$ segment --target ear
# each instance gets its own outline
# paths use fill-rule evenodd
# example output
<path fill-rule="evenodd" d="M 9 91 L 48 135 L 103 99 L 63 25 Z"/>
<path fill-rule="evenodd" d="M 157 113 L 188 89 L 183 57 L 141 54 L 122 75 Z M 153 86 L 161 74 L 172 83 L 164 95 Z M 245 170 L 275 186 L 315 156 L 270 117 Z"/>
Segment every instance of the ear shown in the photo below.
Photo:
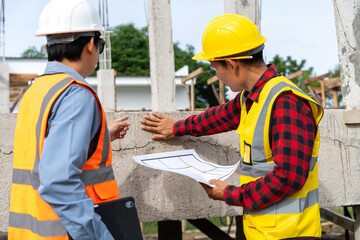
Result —
<path fill-rule="evenodd" d="M 231 59 L 227 59 L 226 62 L 227 67 L 230 71 L 231 70 L 235 71 L 237 68 L 238 62 Z"/>
<path fill-rule="evenodd" d="M 86 51 L 92 54 L 95 52 L 94 43 L 94 37 L 91 37 L 90 41 L 85 45 L 85 47 Z"/>

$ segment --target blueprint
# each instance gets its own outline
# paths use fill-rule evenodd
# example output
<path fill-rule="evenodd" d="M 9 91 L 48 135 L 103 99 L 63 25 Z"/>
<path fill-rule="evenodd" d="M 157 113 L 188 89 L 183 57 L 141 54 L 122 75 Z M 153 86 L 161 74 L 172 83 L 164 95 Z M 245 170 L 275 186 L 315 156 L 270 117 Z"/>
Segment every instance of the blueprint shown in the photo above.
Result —
<path fill-rule="evenodd" d="M 184 175 L 194 179 L 199 182 L 206 184 L 213 187 L 213 185 L 209 184 L 209 180 L 214 179 L 222 180 L 223 181 L 229 177 L 237 168 L 240 162 L 239 160 L 235 165 L 228 166 L 224 166 L 205 161 L 200 158 L 193 148 L 188 150 L 185 150 L 152 154 L 133 156 L 133 158 L 137 163 L 147 167 L 159 170 L 168 171 Z"/>

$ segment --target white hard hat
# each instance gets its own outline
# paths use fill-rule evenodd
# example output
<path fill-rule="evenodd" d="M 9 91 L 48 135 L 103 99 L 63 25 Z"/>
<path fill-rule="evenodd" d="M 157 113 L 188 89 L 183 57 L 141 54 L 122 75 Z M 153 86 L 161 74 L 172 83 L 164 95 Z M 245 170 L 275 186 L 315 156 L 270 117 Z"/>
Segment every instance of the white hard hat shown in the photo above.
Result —
<path fill-rule="evenodd" d="M 42 12 L 40 16 L 39 23 L 39 28 L 37 31 L 36 36 L 46 36 L 51 35 L 79 33 L 92 32 L 98 32 L 103 33 L 104 29 L 101 23 L 99 15 L 96 10 L 88 1 L 84 0 L 51 0 L 45 7 Z"/>

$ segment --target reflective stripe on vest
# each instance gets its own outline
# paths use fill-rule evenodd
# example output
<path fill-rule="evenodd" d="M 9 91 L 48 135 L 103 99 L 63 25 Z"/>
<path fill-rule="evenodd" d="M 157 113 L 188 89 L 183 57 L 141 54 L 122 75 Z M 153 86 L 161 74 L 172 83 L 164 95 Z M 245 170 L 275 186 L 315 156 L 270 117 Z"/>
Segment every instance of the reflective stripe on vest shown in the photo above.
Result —
<path fill-rule="evenodd" d="M 83 83 L 79 82 L 65 74 L 56 74 L 40 77 L 28 91 L 31 96 L 23 99 L 25 105 L 33 99 L 32 106 L 37 109 L 35 114 L 24 111 L 24 113 L 19 111 L 18 117 L 26 124 L 19 124 L 21 128 L 17 131 L 15 137 L 20 140 L 23 134 L 30 134 L 31 139 L 36 139 L 34 146 L 35 150 L 28 156 L 34 156 L 32 168 L 25 167 L 23 170 L 19 166 L 27 166 L 31 159 L 26 159 L 26 165 L 24 165 L 24 157 L 20 157 L 14 153 L 14 162 L 12 190 L 12 194 L 10 206 L 9 239 L 15 239 L 24 234 L 27 239 L 37 239 L 40 237 L 45 237 L 68 240 L 67 232 L 64 226 L 48 204 L 41 199 L 37 191 L 40 185 L 38 168 L 41 157 L 41 153 L 44 139 L 47 120 L 51 107 L 54 103 L 59 95 L 71 84 L 75 83 L 89 90 L 94 96 L 99 106 L 101 121 L 96 149 L 86 162 L 87 166 L 82 172 L 80 178 L 86 187 L 87 196 L 93 198 L 94 202 L 98 203 L 107 201 L 117 199 L 119 194 L 113 171 L 111 164 L 111 146 L 109 134 L 106 124 L 106 118 L 103 110 L 95 92 L 89 87 Z M 23 196 L 29 196 L 32 205 L 24 208 L 18 199 L 26 200 Z M 34 131 L 26 133 L 28 131 L 27 126 L 33 126 Z M 19 148 L 24 153 L 24 149 L 17 146 L 14 150 Z M 28 143 L 32 140 L 19 141 Z M 23 144 L 29 149 L 29 144 Z M 18 158 L 21 164 L 16 163 Z M 101 192 L 97 194 L 97 189 Z"/>
<path fill-rule="evenodd" d="M 318 192 L 317 167 L 317 156 L 319 144 L 319 133 L 317 130 L 312 156 L 310 160 L 310 169 L 308 178 L 302 189 L 286 198 L 279 201 L 264 208 L 252 211 L 244 209 L 244 231 L 247 239 L 280 239 L 302 237 L 319 237 L 321 233 Z M 240 102 L 242 110 L 239 127 L 237 131 L 240 135 L 240 140 L 241 156 L 242 160 L 240 178 L 240 186 L 265 176 L 274 170 L 275 164 L 272 159 L 272 153 L 270 144 L 271 120 L 271 116 L 276 99 L 282 93 L 288 91 L 292 92 L 297 96 L 308 101 L 317 126 L 322 116 L 323 112 L 322 108 L 290 81 L 281 76 L 269 80 L 264 86 L 260 93 L 259 102 L 254 102 L 248 113 L 246 110 L 244 91 L 241 95 Z"/>

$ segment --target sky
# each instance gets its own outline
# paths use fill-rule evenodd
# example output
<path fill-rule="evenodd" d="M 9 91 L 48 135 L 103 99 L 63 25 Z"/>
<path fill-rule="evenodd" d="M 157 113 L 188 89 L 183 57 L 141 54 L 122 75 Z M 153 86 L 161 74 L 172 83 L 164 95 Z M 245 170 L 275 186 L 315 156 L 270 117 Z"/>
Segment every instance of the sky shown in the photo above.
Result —
<path fill-rule="evenodd" d="M 305 68 L 313 67 L 315 74 L 320 75 L 333 69 L 339 63 L 333 5 L 331 0 L 261 0 L 261 34 L 267 38 L 264 52 L 265 62 L 269 61 L 277 54 L 284 58 L 290 56 L 299 62 L 303 59 L 307 60 Z M 38 50 L 45 42 L 45 38 L 35 36 L 41 11 L 49 0 L 5 0 L 5 57 L 20 57 L 23 51 L 34 45 Z M 185 49 L 186 44 L 194 45 L 196 53 L 202 50 L 201 43 L 202 34 L 208 22 L 215 17 L 224 13 L 224 5 L 223 0 L 171 0 L 171 11 L 173 31 L 173 42 L 179 42 L 181 48 Z M 110 27 L 124 24 L 133 23 L 138 29 L 147 25 L 146 0 L 108 0 Z M 99 0 L 89 0 L 97 9 Z"/>

